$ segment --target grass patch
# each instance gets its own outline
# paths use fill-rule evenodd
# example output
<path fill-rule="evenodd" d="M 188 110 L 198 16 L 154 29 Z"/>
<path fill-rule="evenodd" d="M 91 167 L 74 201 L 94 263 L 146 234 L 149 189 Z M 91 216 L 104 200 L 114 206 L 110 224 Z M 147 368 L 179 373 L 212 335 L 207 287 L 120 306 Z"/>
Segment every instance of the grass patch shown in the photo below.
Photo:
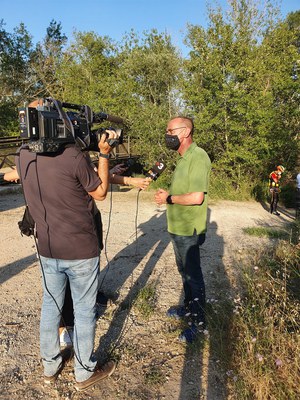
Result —
<path fill-rule="evenodd" d="M 272 228 L 262 227 L 246 227 L 248 228 L 243 228 L 243 232 L 251 236 L 259 237 L 263 237 L 281 239 L 287 239 L 289 235 L 288 232 L 281 230 L 277 230 Z"/>
<path fill-rule="evenodd" d="M 166 379 L 166 377 L 162 369 L 159 365 L 151 365 L 147 370 L 144 375 L 144 379 L 146 384 L 151 386 L 158 385 L 165 383 Z"/>
<path fill-rule="evenodd" d="M 155 309 L 156 301 L 157 297 L 156 294 L 156 286 L 153 282 L 140 290 L 137 296 L 133 306 L 140 314 L 144 319 L 149 319 L 149 318 L 153 313 Z"/>

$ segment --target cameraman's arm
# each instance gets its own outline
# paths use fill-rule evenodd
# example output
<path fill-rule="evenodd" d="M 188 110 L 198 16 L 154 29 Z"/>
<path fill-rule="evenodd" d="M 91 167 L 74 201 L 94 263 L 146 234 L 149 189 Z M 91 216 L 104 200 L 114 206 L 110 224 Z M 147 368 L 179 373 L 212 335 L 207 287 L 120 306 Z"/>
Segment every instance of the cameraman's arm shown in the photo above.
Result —
<path fill-rule="evenodd" d="M 105 199 L 107 194 L 109 183 L 109 154 L 112 148 L 111 148 L 106 140 L 107 137 L 106 134 L 102 134 L 100 142 L 99 140 L 98 146 L 100 151 L 98 164 L 98 168 L 97 172 L 101 182 L 97 189 L 88 193 L 96 200 L 101 201 Z"/>

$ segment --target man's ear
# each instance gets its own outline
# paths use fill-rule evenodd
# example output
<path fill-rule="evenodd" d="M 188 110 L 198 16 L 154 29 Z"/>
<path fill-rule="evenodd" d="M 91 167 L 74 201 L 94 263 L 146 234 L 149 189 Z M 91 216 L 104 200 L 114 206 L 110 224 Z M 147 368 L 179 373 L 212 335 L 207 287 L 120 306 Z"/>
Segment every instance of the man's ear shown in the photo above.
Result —
<path fill-rule="evenodd" d="M 189 137 L 191 133 L 191 129 L 187 127 L 186 129 L 186 133 L 184 134 L 184 138 L 188 138 Z"/>

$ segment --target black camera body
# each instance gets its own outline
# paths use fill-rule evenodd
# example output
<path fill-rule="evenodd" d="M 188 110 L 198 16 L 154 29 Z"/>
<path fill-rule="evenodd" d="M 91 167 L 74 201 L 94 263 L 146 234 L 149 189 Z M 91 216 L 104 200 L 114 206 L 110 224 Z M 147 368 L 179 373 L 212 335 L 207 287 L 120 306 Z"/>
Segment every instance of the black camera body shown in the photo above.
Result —
<path fill-rule="evenodd" d="M 36 107 L 25 107 L 19 109 L 19 118 L 21 134 L 21 138 L 28 140 L 27 145 L 30 151 L 38 153 L 42 153 L 57 152 L 61 146 L 71 143 L 77 143 L 82 149 L 92 151 L 99 151 L 98 144 L 102 135 L 105 131 L 105 128 L 93 129 L 93 125 L 101 123 L 106 120 L 119 124 L 123 124 L 122 118 L 102 113 L 94 113 L 89 106 L 66 103 L 62 103 L 59 101 L 51 98 L 43 99 L 43 104 Z M 107 128 L 115 131 L 118 137 L 114 139 L 107 139 L 110 146 L 113 147 L 123 143 L 123 133 L 121 129 Z"/>

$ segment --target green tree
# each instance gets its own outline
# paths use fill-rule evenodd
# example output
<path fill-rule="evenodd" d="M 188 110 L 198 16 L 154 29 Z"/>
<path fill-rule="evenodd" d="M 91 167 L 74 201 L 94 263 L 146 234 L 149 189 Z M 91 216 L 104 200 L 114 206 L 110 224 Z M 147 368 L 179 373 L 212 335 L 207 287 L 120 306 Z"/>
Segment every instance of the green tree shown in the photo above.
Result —
<path fill-rule="evenodd" d="M 12 33 L 7 32 L 4 28 L 4 22 L 2 19 L 0 22 L 0 110 L 0 132 L 5 135 L 18 132 L 17 117 L 17 106 L 26 96 L 31 91 L 31 78 L 30 59 L 32 52 L 32 46 L 31 37 L 23 23 L 14 29 Z"/>
<path fill-rule="evenodd" d="M 180 58 L 168 35 L 152 31 L 144 34 L 141 39 L 133 32 L 126 36 L 121 44 L 117 44 L 107 37 L 101 37 L 92 32 L 83 33 L 77 32 L 75 36 L 75 40 L 64 52 L 64 56 L 57 75 L 58 80 L 63 83 L 60 98 L 74 103 L 90 105 L 94 111 L 100 111 L 121 116 L 126 120 L 126 134 L 130 135 L 132 152 L 142 155 L 143 159 L 152 163 L 154 158 L 165 150 L 160 144 L 163 140 L 166 121 L 179 107 L 179 95 L 176 91 L 180 64 Z"/>
<path fill-rule="evenodd" d="M 114 91 L 116 70 L 117 66 L 115 52 L 115 46 L 109 37 L 101 37 L 93 32 L 87 32 L 85 33 L 77 32 L 74 37 L 74 41 L 64 52 L 64 56 L 58 72 L 57 76 L 61 84 L 60 96 L 63 101 L 70 101 L 80 104 L 88 104 L 96 111 L 110 111 L 114 109 L 115 100 Z"/>
<path fill-rule="evenodd" d="M 31 66 L 33 74 L 34 97 L 40 97 L 49 96 L 55 98 L 61 92 L 62 84 L 58 79 L 57 75 L 58 69 L 62 61 L 63 55 L 63 48 L 67 41 L 66 35 L 62 33 L 62 27 L 60 21 L 59 23 L 54 20 L 52 20 L 46 30 L 46 35 L 42 42 L 38 43 L 31 57 Z"/>
<path fill-rule="evenodd" d="M 168 34 L 154 30 L 144 33 L 140 39 L 133 30 L 125 37 L 119 56 L 118 83 L 118 98 L 124 110 L 125 116 L 129 122 L 131 136 L 135 145 L 134 149 L 136 153 L 141 154 L 146 162 L 150 164 L 162 154 L 166 155 L 164 140 L 164 134 L 167 121 L 171 116 L 177 114 L 181 106 L 181 97 L 178 90 L 179 86 L 178 81 L 181 75 L 181 59 Z"/>
<path fill-rule="evenodd" d="M 296 83 L 291 77 L 296 54 L 296 49 L 292 42 L 291 34 L 286 25 L 278 22 L 277 11 L 268 1 L 267 15 L 263 15 L 250 1 L 231 0 L 230 5 L 230 12 L 226 15 L 220 8 L 216 10 L 210 9 L 209 14 L 210 23 L 207 29 L 197 26 L 189 26 L 187 40 L 188 45 L 192 48 L 189 59 L 185 62 L 186 80 L 183 89 L 185 99 L 195 120 L 199 141 L 211 156 L 216 170 L 230 178 L 237 188 L 245 178 L 250 182 L 249 171 L 255 176 L 266 173 L 266 168 L 271 164 L 280 162 L 290 164 L 294 156 L 289 156 L 295 147 L 294 136 L 297 123 L 287 116 L 291 111 L 296 112 L 295 102 L 289 101 L 289 105 L 285 104 L 287 97 L 297 92 Z M 281 119 L 284 113 L 284 123 Z"/>
<path fill-rule="evenodd" d="M 295 164 L 299 149 L 300 108 L 299 105 L 300 83 L 294 72 L 294 66 L 297 62 L 299 55 L 295 44 L 295 32 L 291 31 L 286 23 L 282 22 L 266 34 L 260 48 L 261 59 L 263 60 L 262 66 L 264 70 L 265 82 L 264 94 L 269 98 L 269 113 L 272 117 L 269 122 L 270 129 L 267 133 L 267 138 L 269 146 L 269 157 L 265 160 L 273 166 L 277 163 L 281 163 L 291 170 Z"/>
<path fill-rule="evenodd" d="M 287 24 L 289 29 L 293 32 L 295 36 L 295 41 L 291 43 L 293 43 L 296 47 L 298 51 L 298 56 L 294 64 L 293 71 L 293 77 L 294 81 L 297 81 L 299 86 L 300 74 L 300 10 L 295 12 L 289 13 L 286 19 Z M 299 124 L 298 126 L 298 135 L 295 136 L 295 139 L 298 145 L 298 155 L 294 170 L 295 176 L 300 169 L 300 150 L 299 139 L 300 141 L 299 135 Z M 295 116 L 297 116 L 298 125 L 299 123 L 299 109 L 300 107 L 296 105 L 293 109 L 294 111 L 296 108 L 296 112 L 292 112 L 295 121 Z M 297 100 L 299 97 L 299 89 L 297 94 L 296 91 L 292 99 L 297 102 Z"/>
<path fill-rule="evenodd" d="M 297 10 L 299 11 L 289 13 L 286 18 L 286 21 L 290 30 L 294 32 L 295 36 L 295 40 L 294 43 L 297 48 L 299 53 L 300 53 L 300 10 Z"/>

